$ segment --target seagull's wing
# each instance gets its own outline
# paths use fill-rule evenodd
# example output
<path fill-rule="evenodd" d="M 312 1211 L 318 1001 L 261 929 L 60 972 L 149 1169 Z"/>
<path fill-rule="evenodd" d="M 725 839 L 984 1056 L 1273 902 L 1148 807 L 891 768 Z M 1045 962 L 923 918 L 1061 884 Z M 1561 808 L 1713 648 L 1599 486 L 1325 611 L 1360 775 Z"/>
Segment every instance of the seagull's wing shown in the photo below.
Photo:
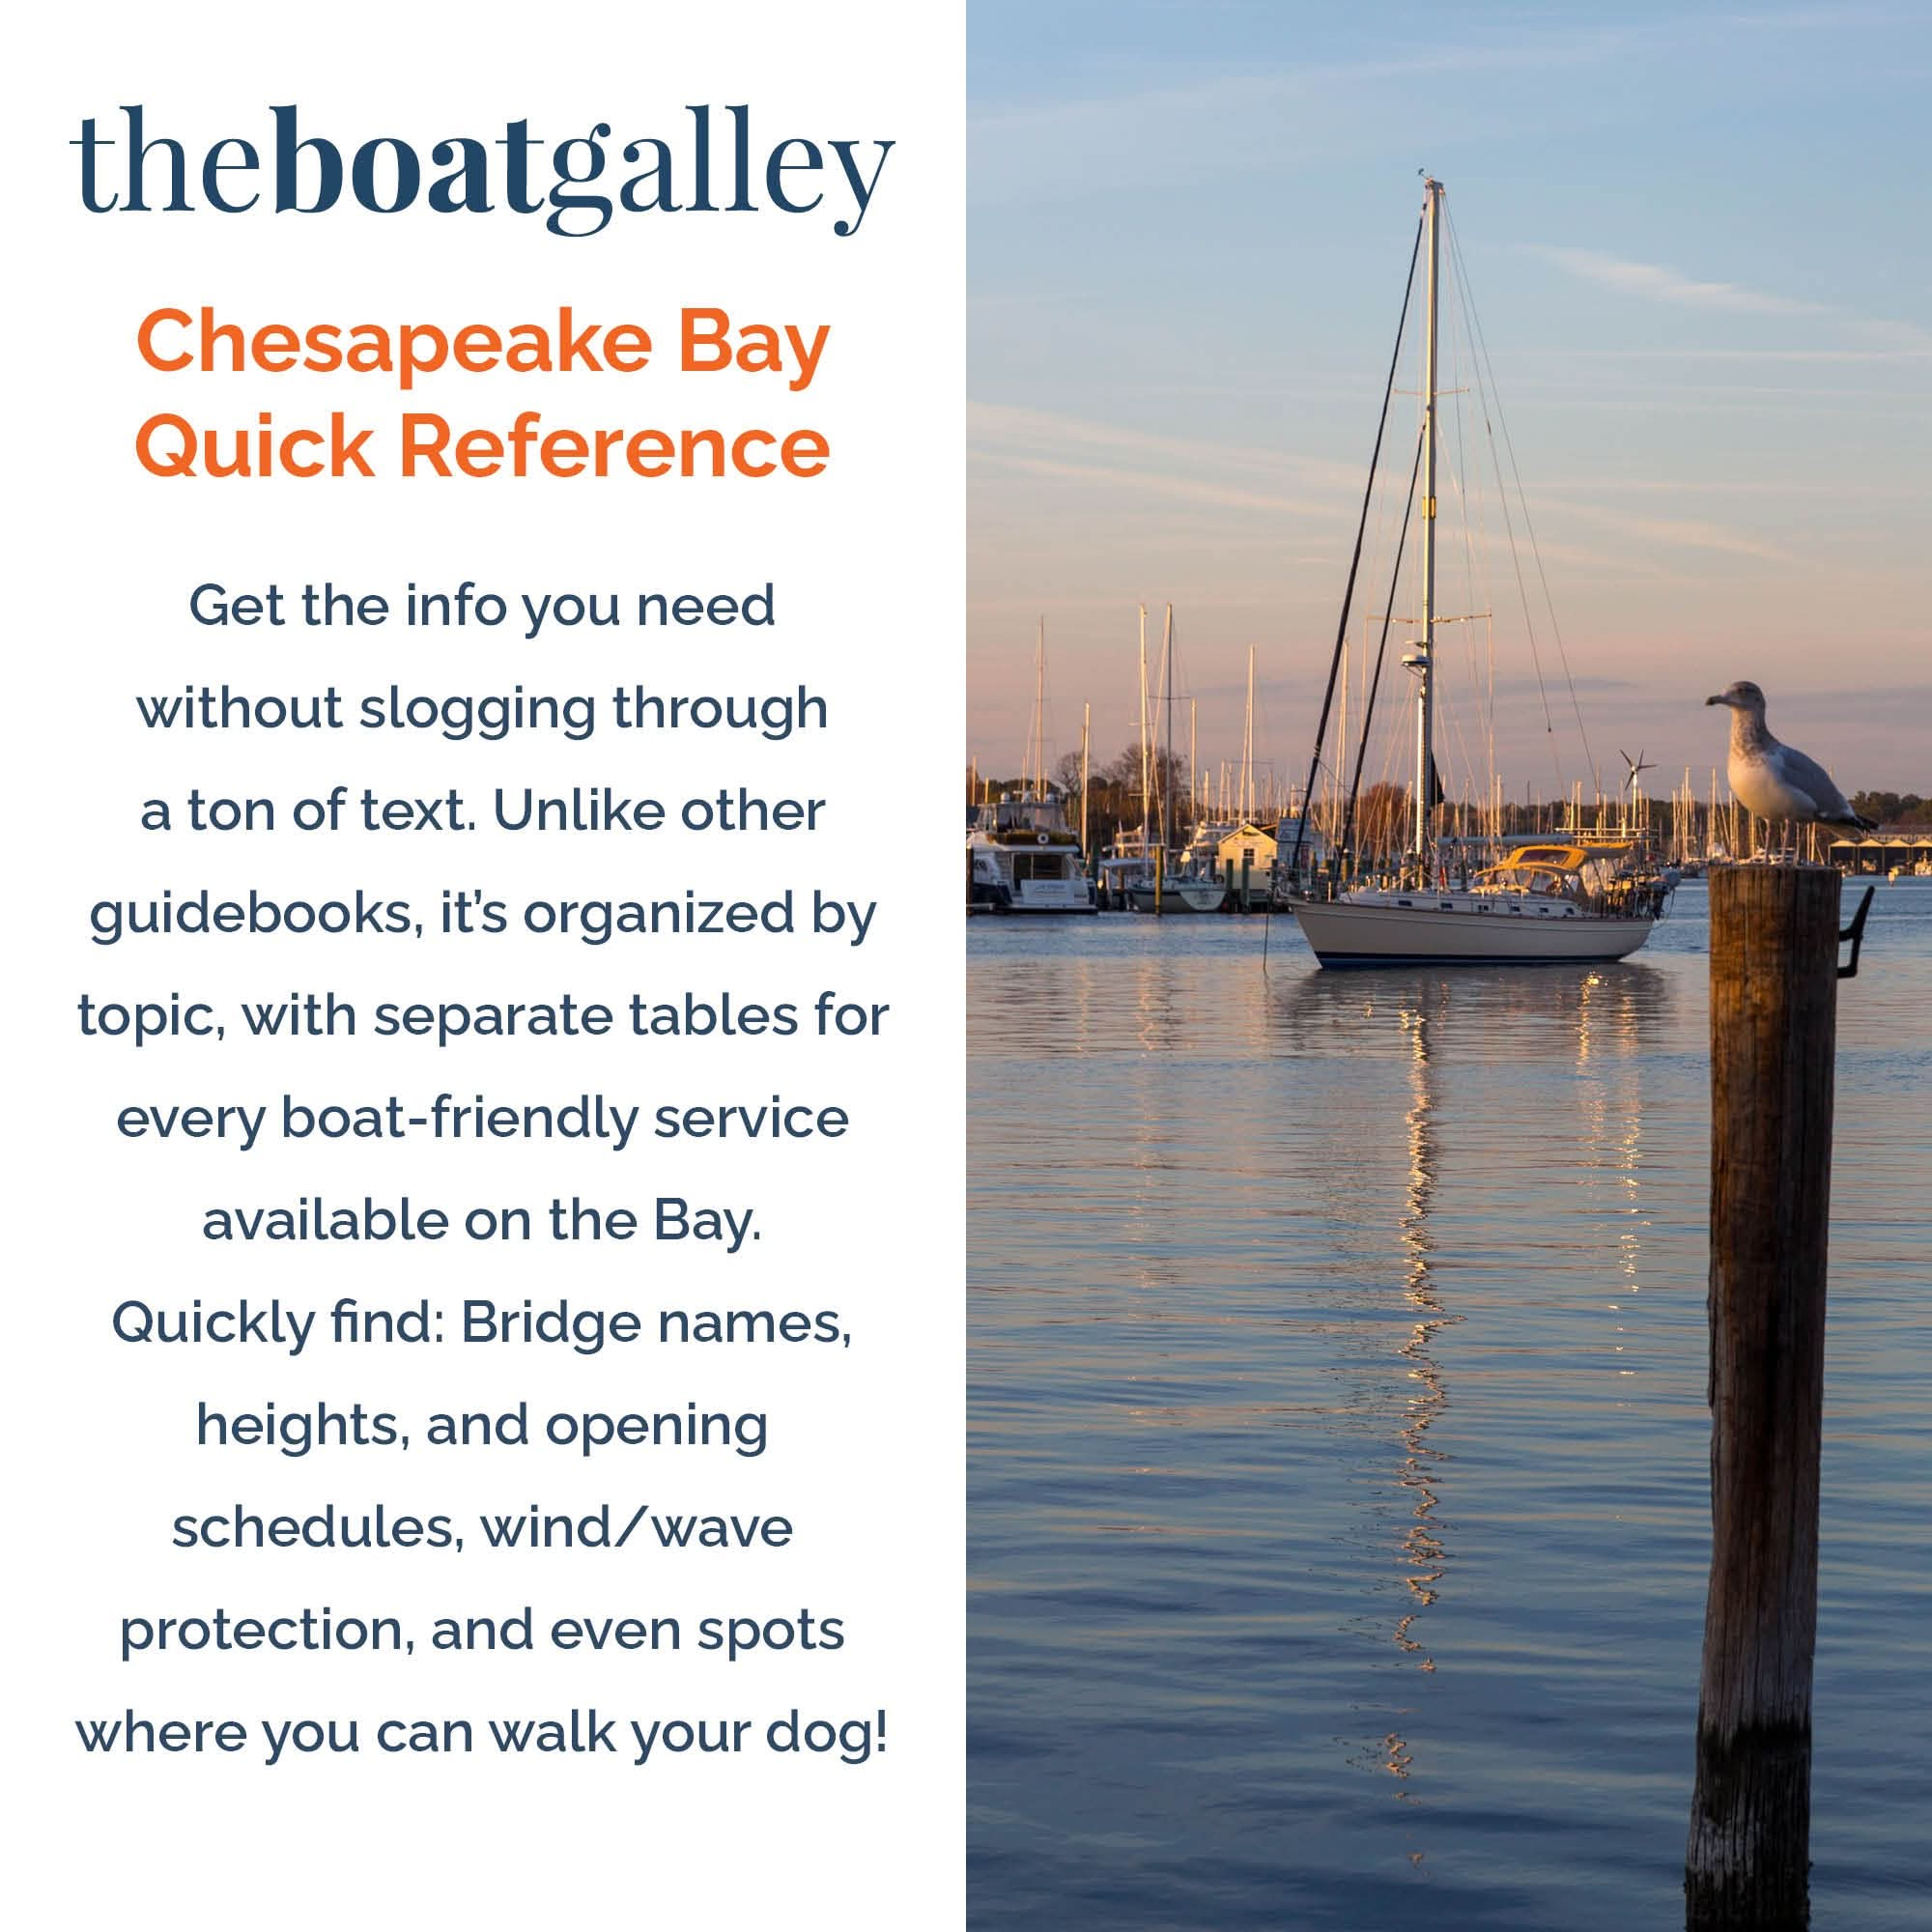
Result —
<path fill-rule="evenodd" d="M 1778 743 L 1769 759 L 1779 780 L 1789 787 L 1809 797 L 1821 820 L 1851 821 L 1855 816 L 1849 803 L 1826 771 L 1807 755 L 1787 745 Z"/>

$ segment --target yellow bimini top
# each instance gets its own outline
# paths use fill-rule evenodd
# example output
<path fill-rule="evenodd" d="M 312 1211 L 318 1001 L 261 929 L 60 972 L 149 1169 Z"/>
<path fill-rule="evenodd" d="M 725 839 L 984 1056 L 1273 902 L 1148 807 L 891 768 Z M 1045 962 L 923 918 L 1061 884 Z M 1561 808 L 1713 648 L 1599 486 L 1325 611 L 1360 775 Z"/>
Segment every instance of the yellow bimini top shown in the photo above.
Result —
<path fill-rule="evenodd" d="M 1521 846 L 1510 852 L 1492 869 L 1498 874 L 1537 871 L 1579 872 L 1592 854 L 1585 848 L 1576 844 L 1541 843 Z"/>
<path fill-rule="evenodd" d="M 1579 888 L 1594 895 L 1606 891 L 1617 874 L 1617 861 L 1631 848 L 1628 840 L 1619 844 L 1554 841 L 1526 843 L 1514 849 L 1480 874 L 1473 890 L 1482 893 L 1542 893 L 1565 895 Z"/>

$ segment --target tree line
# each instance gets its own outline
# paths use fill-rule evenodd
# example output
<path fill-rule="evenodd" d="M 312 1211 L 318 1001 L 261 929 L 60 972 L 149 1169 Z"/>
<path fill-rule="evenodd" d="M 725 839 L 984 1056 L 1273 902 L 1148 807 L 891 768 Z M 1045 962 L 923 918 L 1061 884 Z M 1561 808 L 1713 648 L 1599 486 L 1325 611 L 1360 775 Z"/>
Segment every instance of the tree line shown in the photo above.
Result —
<path fill-rule="evenodd" d="M 1851 802 L 1856 812 L 1884 826 L 1910 827 L 1932 825 L 1932 800 L 1911 792 L 1902 793 L 1879 790 L 1863 790 L 1853 795 Z"/>
<path fill-rule="evenodd" d="M 1090 850 L 1105 851 L 1122 831 L 1137 837 L 1144 818 L 1142 751 L 1132 742 L 1111 760 L 1090 766 L 1086 818 Z M 1410 786 L 1378 781 L 1363 787 L 1357 800 L 1350 843 L 1364 858 L 1401 853 L 1411 835 Z M 1145 821 L 1157 837 L 1163 794 L 1169 801 L 1168 843 L 1186 845 L 1204 813 L 1197 813 L 1184 759 L 1155 751 L 1148 756 Z M 1932 826 L 1932 800 L 1910 791 L 1861 790 L 1852 796 L 1854 810 L 1885 827 Z M 1569 808 L 1562 800 L 1535 804 L 1504 803 L 1498 827 L 1503 834 L 1552 833 L 1567 819 Z M 1081 759 L 1071 753 L 1058 761 L 1049 782 L 1076 823 L 1080 812 Z M 1478 807 L 1450 803 L 1443 808 L 1440 830 L 1474 835 L 1489 829 L 1489 817 Z M 1726 808 L 1719 806 L 1718 827 L 1712 827 L 1707 805 L 1693 806 L 1686 833 L 1700 848 L 1715 831 L 1721 837 L 1727 828 Z M 1651 799 L 1641 809 L 1652 835 L 1670 838 L 1677 810 L 1670 800 Z M 980 774 L 979 797 L 972 794 L 972 767 L 968 767 L 969 803 L 1023 792 L 1022 778 L 990 779 Z M 1327 837 L 1339 839 L 1341 812 L 1322 795 L 1310 821 Z M 1585 823 L 1618 824 L 1622 817 L 1618 801 L 1585 806 Z"/>

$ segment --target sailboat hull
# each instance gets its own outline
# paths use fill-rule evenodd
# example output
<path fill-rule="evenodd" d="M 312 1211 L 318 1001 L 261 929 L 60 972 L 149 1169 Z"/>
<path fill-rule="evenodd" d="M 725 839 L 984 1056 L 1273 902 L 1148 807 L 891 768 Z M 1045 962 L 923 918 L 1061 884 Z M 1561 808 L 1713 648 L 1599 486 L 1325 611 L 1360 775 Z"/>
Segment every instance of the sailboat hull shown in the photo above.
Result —
<path fill-rule="evenodd" d="M 1330 969 L 1401 965 L 1547 964 L 1617 960 L 1635 952 L 1648 939 L 1655 921 L 1531 911 L 1475 910 L 1464 897 L 1448 909 L 1441 906 L 1295 900 L 1292 907 L 1320 964 Z"/>
<path fill-rule="evenodd" d="M 1221 910 L 1227 897 L 1227 888 L 1218 882 L 1180 880 L 1165 882 L 1158 895 L 1153 885 L 1135 885 L 1128 889 L 1129 901 L 1135 911 L 1150 914 L 1157 911 L 1164 915 L 1215 913 Z"/>

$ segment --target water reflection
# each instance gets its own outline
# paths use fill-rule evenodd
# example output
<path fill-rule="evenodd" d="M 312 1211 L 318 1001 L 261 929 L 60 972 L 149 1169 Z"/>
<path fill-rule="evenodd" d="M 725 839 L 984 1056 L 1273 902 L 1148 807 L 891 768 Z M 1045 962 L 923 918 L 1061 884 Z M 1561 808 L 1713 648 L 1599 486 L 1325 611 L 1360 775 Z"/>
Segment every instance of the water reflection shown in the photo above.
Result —
<path fill-rule="evenodd" d="M 1394 1468 L 1378 1460 L 1366 1473 L 1376 1568 L 1393 1561 L 1399 1594 L 1391 1625 L 1382 1626 L 1376 1640 L 1393 1643 L 1402 1666 L 1434 1675 L 1437 1663 L 1428 1639 L 1427 1613 L 1439 1600 L 1449 1562 L 1441 1507 L 1450 1453 L 1432 1444 L 1429 1433 L 1449 1403 L 1447 1379 L 1436 1347 L 1439 1335 L 1464 1319 L 1445 1306 L 1435 1275 L 1436 1234 L 1432 1222 L 1440 1166 L 1433 1034 L 1445 994 L 1443 988 L 1397 987 L 1385 1008 L 1378 994 L 1343 996 L 1362 1020 L 1390 1028 L 1404 1059 L 1400 1136 L 1384 1108 L 1378 1144 L 1403 1160 L 1392 1250 L 1380 1248 L 1381 1227 L 1363 1224 L 1360 1235 L 1392 1264 L 1405 1314 L 1393 1349 L 1394 1386 L 1364 1390 L 1370 1401 L 1393 1424 Z M 1394 1726 L 1344 1747 L 1349 1763 L 1380 1771 L 1397 1782 L 1399 1799 L 1413 1804 L 1417 1794 L 1409 1786 L 1418 1769 L 1417 1708 L 1412 1690 L 1397 1690 L 1392 1703 L 1380 1709 L 1358 1702 L 1356 1708 Z M 1383 1321 L 1374 1319 L 1361 1325 L 1370 1339 L 1389 1333 Z M 1398 1515 L 1391 1552 L 1385 1524 L 1392 1499 Z M 1378 1301 L 1389 1282 L 1383 1273 L 1371 1292 Z M 1425 1859 L 1421 1845 L 1407 1846 L 1412 1865 Z M 1369 1587 L 1379 1597 L 1387 1585 L 1372 1577 Z"/>
<path fill-rule="evenodd" d="M 1480 1175 L 1460 1174 L 1458 1211 L 1450 1225 L 1493 1242 L 1532 1186 L 1546 1200 L 1549 1169 L 1570 1171 L 1579 1187 L 1573 1228 L 1552 1227 L 1541 1240 L 1615 1259 L 1617 1294 L 1640 1293 L 1642 1112 L 1641 1052 L 1669 1020 L 1670 977 L 1645 965 L 1546 974 L 1467 971 L 1352 975 L 1302 971 L 1276 979 L 1271 989 L 1274 1050 L 1291 1055 L 1347 1055 L 1361 1070 L 1352 1095 L 1324 1094 L 1323 1151 L 1332 1174 L 1321 1197 L 1350 1254 L 1350 1361 L 1334 1371 L 1346 1378 L 1345 1420 L 1378 1422 L 1397 1462 L 1376 1461 L 1363 1470 L 1373 1595 L 1399 1591 L 1391 1618 L 1346 1617 L 1343 1628 L 1394 1646 L 1401 1667 L 1433 1677 L 1439 1664 L 1429 1615 L 1450 1585 L 1450 1451 L 1431 1437 L 1451 1405 L 1446 1337 L 1467 1318 L 1443 1292 L 1444 1250 L 1437 1211 L 1444 1155 L 1442 1088 L 1462 1061 L 1472 1073 L 1493 1065 L 1498 1028 L 1515 1055 L 1547 1063 L 1575 1086 L 1576 1146 L 1540 1150 L 1511 1145 L 1513 1122 L 1457 1119 L 1455 1130 Z M 1409 1804 L 1427 1756 L 1415 1690 L 1354 1705 L 1377 1725 L 1371 1735 L 1337 1739 L 1349 1763 L 1387 1774 Z M 1404 1321 L 1392 1336 L 1383 1314 L 1389 1288 L 1400 1290 Z M 1375 1069 L 1392 1058 L 1400 1064 L 1399 1087 L 1378 1081 Z M 1376 1185 L 1377 1168 L 1401 1163 L 1395 1188 Z M 1359 1359 L 1379 1350 L 1392 1378 Z M 1605 1214 L 1615 1216 L 1612 1247 L 1603 1245 Z M 1597 1198 L 1605 1178 L 1616 1191 L 1609 1203 Z"/>
<path fill-rule="evenodd" d="M 1264 974 L 1254 922 L 1088 922 L 1053 930 L 982 920 L 969 935 L 972 1342 L 972 1844 L 975 1932 L 1432 1925 L 1603 1932 L 1677 1922 L 1709 1529 L 1704 1298 L 1708 1080 L 1701 923 L 1675 919 L 1637 962 L 1595 969 L 1322 974 L 1281 941 Z M 1903 891 L 1841 1009 L 1826 1474 L 1833 1547 L 1821 1621 L 1819 1709 L 1839 1739 L 1816 1772 L 1820 1896 L 1837 1932 L 1899 1932 L 1924 1918 L 1911 1796 L 1924 1769 L 1917 1733 L 1893 1725 L 1899 1684 L 1932 1671 L 1932 1623 L 1896 1579 L 1923 1509 L 1908 1471 L 1932 1452 L 1923 1315 L 1924 1137 L 1910 1132 L 1932 1068 L 1932 889 L 1912 933 Z"/>
<path fill-rule="evenodd" d="M 1432 1675 L 1437 1666 L 1427 1640 L 1425 1613 L 1437 1603 L 1449 1562 L 1443 1523 L 1438 1516 L 1450 1455 L 1431 1444 L 1428 1432 L 1449 1403 L 1444 1368 L 1434 1350 L 1438 1334 L 1464 1319 L 1445 1308 L 1435 1276 L 1431 1212 L 1438 1183 L 1437 1100 L 1432 1080 L 1432 1015 L 1419 1008 L 1398 1005 L 1393 1018 L 1406 1045 L 1408 1103 L 1404 1118 L 1406 1156 L 1404 1201 L 1396 1228 L 1404 1298 L 1409 1318 L 1407 1333 L 1395 1351 L 1406 1377 L 1396 1417 L 1395 1439 L 1401 1455 L 1393 1475 L 1406 1511 L 1395 1559 L 1405 1599 L 1393 1625 L 1392 1638 L 1406 1664 Z M 1374 1762 L 1400 1786 L 1398 1799 L 1412 1804 L 1417 1795 L 1408 1785 L 1416 1771 L 1415 1707 L 1399 1700 L 1395 1727 L 1366 1752 L 1350 1753 L 1350 1762 Z M 1426 1852 L 1414 1842 L 1406 1850 L 1411 1865 L 1421 1866 Z"/>
<path fill-rule="evenodd" d="M 1334 1052 L 1336 1028 L 1351 1033 L 1356 1022 L 1391 1012 L 1430 1010 L 1439 1014 L 1445 1035 L 1462 1035 L 1478 1063 L 1492 1065 L 1497 1057 L 1554 1056 L 1573 1061 L 1579 1071 L 1604 1054 L 1627 1056 L 1660 1037 L 1671 1021 L 1678 978 L 1646 963 L 1631 961 L 1583 969 L 1468 968 L 1338 972 L 1295 966 L 1269 979 L 1277 1050 L 1327 1054 Z"/>
<path fill-rule="evenodd" d="M 1407 1653 L 1423 1652 L 1412 1631 L 1420 1611 L 1435 1603 L 1445 1561 L 1444 1546 L 1430 1523 L 1440 1498 L 1432 1484 L 1431 1463 L 1448 1459 L 1429 1446 L 1426 1434 L 1448 1400 L 1442 1371 L 1431 1349 L 1438 1332 L 1463 1319 L 1445 1311 L 1432 1273 L 1433 1239 L 1429 1217 L 1437 1183 L 1435 1127 L 1435 1099 L 1431 1084 L 1430 1019 L 1422 1011 L 1404 1011 L 1400 1018 L 1411 1043 L 1410 1076 L 1411 1103 L 1406 1117 L 1409 1161 L 1407 1203 L 1398 1230 L 1406 1264 L 1405 1293 L 1415 1317 L 1409 1337 L 1399 1351 L 1408 1364 L 1413 1384 L 1399 1435 L 1405 1454 L 1398 1480 L 1411 1495 L 1413 1520 L 1404 1537 L 1403 1551 L 1410 1569 L 1404 1581 L 1417 1604 L 1397 1622 L 1397 1642 Z M 1433 1672 L 1435 1659 L 1422 1655 L 1419 1667 Z"/>

